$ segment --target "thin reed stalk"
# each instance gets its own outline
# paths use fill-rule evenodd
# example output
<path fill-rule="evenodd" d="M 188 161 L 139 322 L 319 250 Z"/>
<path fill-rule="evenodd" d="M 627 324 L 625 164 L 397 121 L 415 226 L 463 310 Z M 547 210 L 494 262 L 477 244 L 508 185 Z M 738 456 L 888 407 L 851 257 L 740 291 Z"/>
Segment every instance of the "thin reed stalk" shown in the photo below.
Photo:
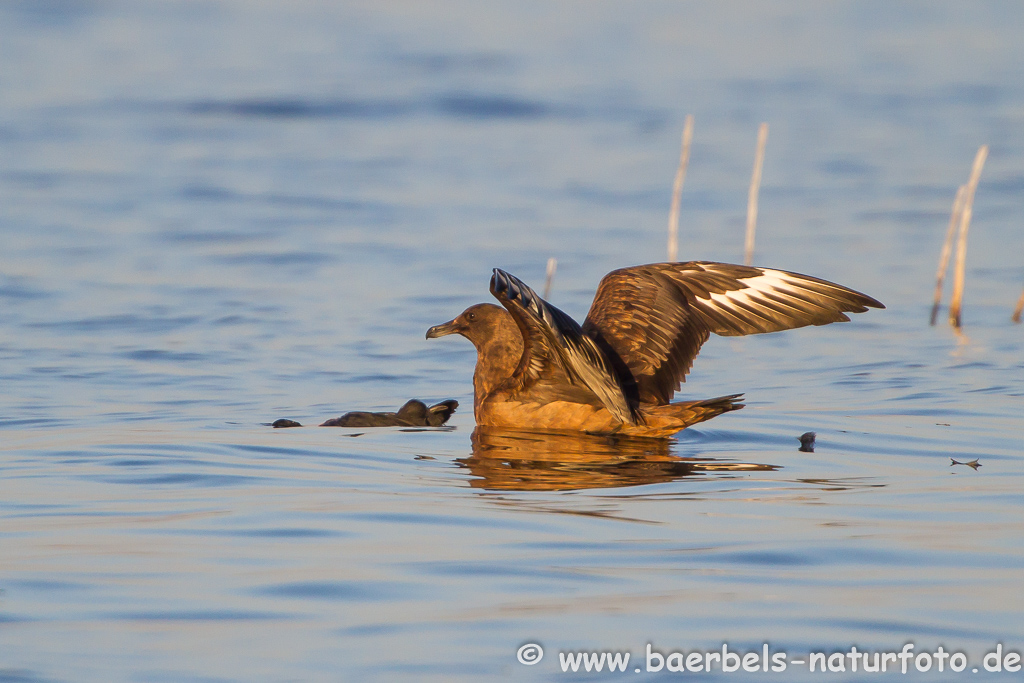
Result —
<path fill-rule="evenodd" d="M 552 287 L 553 279 L 557 269 L 557 259 L 553 257 L 550 257 L 547 262 L 545 284 L 543 297 L 546 301 L 550 295 Z"/>
<path fill-rule="evenodd" d="M 1024 313 L 1024 292 L 1023 292 L 1018 300 L 1012 316 L 1012 321 L 1015 323 L 1021 323 L 1022 319 L 1022 313 Z"/>
<path fill-rule="evenodd" d="M 973 202 L 980 177 L 988 152 L 988 145 L 982 145 L 977 152 L 968 184 L 961 216 L 956 258 L 956 268 L 954 274 L 954 284 L 949 313 L 949 318 L 951 325 L 958 329 L 962 326 L 962 302 L 965 274 L 965 269 L 967 238 L 973 211 Z"/>
<path fill-rule="evenodd" d="M 678 246 L 678 229 L 681 193 L 688 165 L 693 132 L 694 119 L 693 115 L 687 115 L 684 125 L 680 161 L 674 180 L 671 206 L 668 227 L 667 260 L 673 262 L 677 260 Z"/>
<path fill-rule="evenodd" d="M 748 205 L 744 257 L 744 265 L 752 265 L 758 208 L 758 199 L 765 149 L 768 133 L 768 123 L 761 123 L 759 128 L 757 146 L 753 172 L 748 197 Z"/>
<path fill-rule="evenodd" d="M 953 239 L 960 221 L 966 192 L 966 185 L 961 185 L 958 190 L 951 211 L 951 217 L 940 256 L 936 277 L 936 285 L 930 319 L 930 325 L 935 326 L 941 300 L 941 296 L 945 277 L 952 249 Z"/>

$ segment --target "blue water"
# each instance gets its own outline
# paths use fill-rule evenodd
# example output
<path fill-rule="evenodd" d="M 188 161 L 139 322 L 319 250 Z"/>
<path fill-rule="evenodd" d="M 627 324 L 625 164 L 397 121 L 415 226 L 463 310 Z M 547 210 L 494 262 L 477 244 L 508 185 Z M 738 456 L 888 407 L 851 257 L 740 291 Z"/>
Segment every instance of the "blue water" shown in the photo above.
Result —
<path fill-rule="evenodd" d="M 963 651 L 976 669 L 988 651 L 1024 649 L 1024 329 L 1008 319 L 1024 284 L 1024 9 L 1013 3 L 474 3 L 445 0 L 436 3 L 0 2 L 0 681 L 374 681 L 587 680 L 559 667 L 559 651 L 629 651 L 631 680 L 708 674 L 639 674 L 648 642 L 659 652 L 717 650 L 808 652 L 932 650 Z M 704 347 L 680 396 L 702 398 L 745 391 L 749 407 L 686 431 L 659 447 L 601 440 L 472 440 L 472 346 L 458 337 L 424 341 L 425 329 L 488 297 L 489 269 L 499 266 L 541 288 L 548 257 L 559 259 L 551 301 L 581 321 L 602 275 L 617 267 L 660 260 L 683 119 L 695 115 L 694 145 L 681 204 L 680 258 L 739 261 L 757 124 L 769 122 L 755 262 L 827 278 L 866 292 L 888 305 L 845 324 L 749 338 L 714 338 Z M 969 245 L 963 335 L 927 323 L 934 272 L 953 197 L 981 143 L 991 149 L 977 194 Z M 349 410 L 394 410 L 408 398 L 462 402 L 448 430 L 271 429 L 263 424 L 284 416 L 311 426 Z M 519 664 L 516 650 L 534 642 L 547 652 L 536 666 Z M 797 451 L 803 432 L 818 433 L 815 453 Z M 832 680 L 877 678 L 847 671 Z M 811 676 L 794 664 L 785 677 Z"/>

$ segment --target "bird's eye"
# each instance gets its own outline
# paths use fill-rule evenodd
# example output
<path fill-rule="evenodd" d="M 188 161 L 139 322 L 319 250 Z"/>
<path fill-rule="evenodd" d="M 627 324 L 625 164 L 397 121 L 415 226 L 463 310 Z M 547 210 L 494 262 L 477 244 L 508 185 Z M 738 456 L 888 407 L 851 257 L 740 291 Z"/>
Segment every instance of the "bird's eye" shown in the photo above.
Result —
<path fill-rule="evenodd" d="M 469 314 L 468 312 L 466 317 L 468 321 L 473 322 L 471 321 L 475 321 L 476 317 L 476 315 L 474 312 L 470 312 Z"/>

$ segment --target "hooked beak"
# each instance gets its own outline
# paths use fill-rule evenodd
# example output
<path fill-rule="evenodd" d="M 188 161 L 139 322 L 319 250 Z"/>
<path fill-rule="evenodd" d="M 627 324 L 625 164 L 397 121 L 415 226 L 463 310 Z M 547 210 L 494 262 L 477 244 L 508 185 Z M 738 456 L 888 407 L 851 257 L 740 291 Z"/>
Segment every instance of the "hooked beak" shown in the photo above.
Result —
<path fill-rule="evenodd" d="M 461 326 L 457 325 L 454 319 L 453 320 L 442 324 L 434 326 L 427 330 L 426 335 L 426 339 L 431 339 L 454 334 L 459 334 L 462 330 Z"/>

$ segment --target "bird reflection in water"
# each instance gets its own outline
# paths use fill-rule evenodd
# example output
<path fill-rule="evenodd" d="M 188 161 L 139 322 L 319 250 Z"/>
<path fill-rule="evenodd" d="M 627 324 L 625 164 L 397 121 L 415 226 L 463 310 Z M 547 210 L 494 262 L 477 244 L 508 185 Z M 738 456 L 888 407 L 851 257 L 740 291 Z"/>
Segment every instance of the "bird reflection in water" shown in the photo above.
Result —
<path fill-rule="evenodd" d="M 617 436 L 596 436 L 574 433 L 523 431 L 477 426 L 471 437 L 473 453 L 471 457 L 458 459 L 458 463 L 469 470 L 476 478 L 470 480 L 471 486 L 490 490 L 549 491 L 623 487 L 666 482 L 707 473 L 774 471 L 778 467 L 766 464 L 743 463 L 712 459 L 683 458 L 670 452 L 670 440 Z"/>

